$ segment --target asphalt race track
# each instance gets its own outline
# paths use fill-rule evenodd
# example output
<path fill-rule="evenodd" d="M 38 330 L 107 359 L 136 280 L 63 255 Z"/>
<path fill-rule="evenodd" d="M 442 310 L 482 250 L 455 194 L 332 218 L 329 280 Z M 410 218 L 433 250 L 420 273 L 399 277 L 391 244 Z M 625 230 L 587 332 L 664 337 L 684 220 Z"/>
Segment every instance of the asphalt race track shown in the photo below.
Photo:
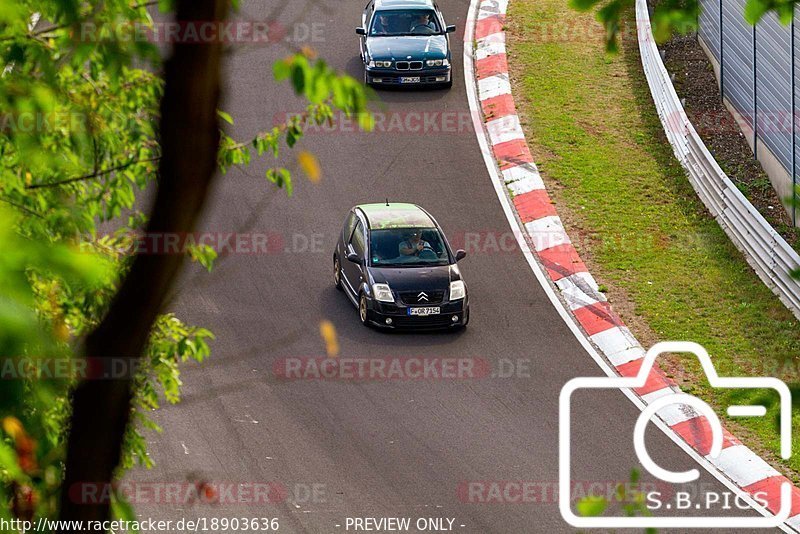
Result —
<path fill-rule="evenodd" d="M 380 91 L 376 111 L 386 116 L 384 126 L 370 134 L 355 132 L 350 125 L 309 133 L 300 145 L 318 155 L 325 177 L 315 185 L 297 174 L 291 199 L 265 181 L 266 160 L 220 177 L 200 231 L 268 234 L 269 254 L 230 254 L 210 275 L 194 265 L 186 269 L 172 307 L 183 320 L 210 328 L 217 336 L 210 361 L 184 366 L 184 401 L 155 415 L 164 432 L 149 439 L 154 470 L 136 470 L 128 480 L 160 484 L 196 480 L 222 481 L 239 486 L 272 483 L 286 492 L 275 502 L 192 504 L 151 496 L 134 503 L 141 518 L 276 517 L 283 533 L 332 533 L 346 531 L 347 517 L 452 518 L 453 530 L 465 533 L 572 532 L 562 519 L 555 498 L 557 477 L 558 393 L 569 378 L 601 374 L 554 309 L 514 242 L 480 153 L 469 113 L 461 59 L 468 0 L 439 0 L 448 22 L 459 26 L 453 41 L 454 87 L 449 91 Z M 386 199 L 419 203 L 434 214 L 456 248 L 470 246 L 469 255 L 460 265 L 469 288 L 472 311 L 470 326 L 463 332 L 435 334 L 394 334 L 367 329 L 359 324 L 355 307 L 333 286 L 331 254 L 346 211 L 355 204 Z M 638 410 L 620 392 L 578 395 L 573 413 L 573 477 L 578 487 L 627 481 L 637 463 L 631 437 Z M 318 326 L 325 318 L 335 324 L 343 358 L 465 358 L 485 360 L 502 376 L 468 379 L 412 380 L 283 380 L 273 372 L 288 357 L 326 357 Z M 244 1 L 241 20 L 274 20 L 302 45 L 308 44 L 336 68 L 362 79 L 356 34 L 365 0 L 301 0 L 264 2 Z M 226 107 L 237 123 L 228 131 L 240 141 L 304 108 L 302 102 L 272 81 L 271 63 L 292 50 L 285 43 L 234 46 L 228 59 Z M 528 502 L 479 502 L 463 489 L 476 480 L 507 489 L 510 481 L 536 483 L 544 490 Z M 652 425 L 646 438 L 651 456 L 662 466 L 680 471 L 694 467 L 690 458 Z M 700 470 L 703 487 L 727 491 L 712 475 Z"/>

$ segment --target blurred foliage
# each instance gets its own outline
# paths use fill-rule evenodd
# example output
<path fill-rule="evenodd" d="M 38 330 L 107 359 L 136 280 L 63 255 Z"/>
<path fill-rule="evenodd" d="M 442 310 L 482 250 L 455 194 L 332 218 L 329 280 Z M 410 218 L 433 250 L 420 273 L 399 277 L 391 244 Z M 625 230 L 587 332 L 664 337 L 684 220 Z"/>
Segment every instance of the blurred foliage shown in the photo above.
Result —
<path fill-rule="evenodd" d="M 657 42 L 662 43 L 669 39 L 674 33 L 685 34 L 697 29 L 700 6 L 698 0 L 656 0 L 650 14 L 653 33 Z M 609 52 L 618 52 L 618 39 L 622 33 L 628 29 L 623 26 L 631 20 L 625 18 L 635 4 L 635 0 L 568 0 L 571 7 L 581 12 L 595 11 L 597 20 L 602 23 L 606 33 L 606 47 Z M 791 0 L 747 0 L 742 16 L 749 23 L 754 25 L 770 12 L 775 12 L 782 24 L 789 24 L 792 19 L 795 2 Z M 636 35 L 636 28 L 630 28 L 631 35 Z"/>
<path fill-rule="evenodd" d="M 139 3 L 134 0 L 1 0 L 0 7 L 0 251 L 0 363 L 9 364 L 25 359 L 44 362 L 79 360 L 82 339 L 100 322 L 135 255 L 137 234 L 145 228 L 147 215 L 142 209 L 141 195 L 156 182 L 160 151 L 157 132 L 162 91 L 161 54 L 155 45 L 118 29 L 153 26 L 150 9 L 172 10 L 171 0 Z M 0 393 L 0 518 L 54 516 L 63 467 L 65 428 L 70 412 L 69 393 L 80 376 L 45 379 L 29 376 L 2 375 Z M 275 64 L 276 81 L 289 80 L 293 91 L 309 101 L 306 112 L 240 143 L 223 133 L 219 154 L 220 170 L 251 163 L 254 156 L 279 160 L 282 147 L 295 147 L 308 123 L 322 124 L 332 120 L 335 110 L 355 115 L 366 130 L 372 125 L 362 84 L 335 72 L 307 50 Z M 147 415 L 164 401 L 174 404 L 180 400 L 180 362 L 207 359 L 212 332 L 186 324 L 169 312 L 157 318 L 145 354 L 136 367 L 133 425 L 127 430 L 121 472 L 136 464 L 151 466 L 143 431 L 160 429 Z M 292 194 L 292 174 L 284 164 L 266 171 L 266 179 Z M 195 246 L 186 251 L 192 259 L 210 271 L 218 253 L 209 247 Z M 303 151 L 298 158 L 299 167 L 315 182 L 323 175 L 315 156 Z M 116 498 L 112 507 L 116 515 L 131 516 L 130 506 Z M 220 110 L 222 124 L 233 124 L 234 118 Z"/>
<path fill-rule="evenodd" d="M 646 494 L 640 491 L 640 472 L 636 469 L 632 469 L 630 476 L 630 482 L 625 484 L 618 484 L 612 497 L 590 494 L 579 499 L 575 505 L 577 514 L 583 517 L 595 517 L 600 516 L 610 510 L 613 515 L 619 516 L 621 512 L 626 517 L 644 516 L 648 517 L 652 515 L 646 504 Z M 646 534 L 653 534 L 657 532 L 655 528 L 645 528 Z"/>
<path fill-rule="evenodd" d="M 623 32 L 628 35 L 637 36 L 637 27 L 629 28 L 625 26 L 633 23 L 629 15 L 635 4 L 635 0 L 569 0 L 570 7 L 582 12 L 595 11 L 597 20 L 602 23 L 605 30 L 607 52 L 618 52 L 618 39 Z M 696 29 L 700 8 L 698 0 L 658 0 L 651 14 L 651 25 L 657 42 L 665 42 L 674 32 L 687 33 Z"/>
<path fill-rule="evenodd" d="M 751 24 L 755 24 L 769 12 L 774 11 L 783 24 L 790 24 L 793 17 L 795 2 L 784 0 L 747 0 L 744 14 L 747 21 Z"/>
<path fill-rule="evenodd" d="M 277 82 L 290 81 L 296 94 L 304 96 L 309 104 L 303 112 L 289 117 L 286 122 L 263 131 L 247 142 L 237 142 L 223 132 L 219 157 L 219 164 L 224 173 L 231 166 L 250 165 L 254 154 L 258 158 L 267 154 L 277 159 L 280 155 L 280 149 L 282 142 L 292 149 L 303 136 L 304 128 L 310 124 L 319 126 L 332 123 L 336 109 L 348 116 L 355 116 L 360 127 L 367 132 L 374 127 L 374 118 L 367 110 L 367 95 L 363 85 L 351 77 L 339 75 L 322 60 L 311 61 L 314 52 L 307 50 L 301 54 L 297 54 L 276 62 L 273 66 L 273 73 Z M 293 190 L 291 172 L 283 166 L 266 170 L 266 179 L 291 194 Z M 302 150 L 298 156 L 298 164 L 312 182 L 317 182 L 321 177 L 321 169 L 315 156 Z"/>

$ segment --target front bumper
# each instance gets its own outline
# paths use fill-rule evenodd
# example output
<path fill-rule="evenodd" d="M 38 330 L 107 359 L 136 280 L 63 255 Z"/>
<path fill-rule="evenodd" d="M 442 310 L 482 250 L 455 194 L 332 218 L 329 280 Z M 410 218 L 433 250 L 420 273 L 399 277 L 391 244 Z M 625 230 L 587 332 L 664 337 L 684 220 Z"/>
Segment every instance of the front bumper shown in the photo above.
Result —
<path fill-rule="evenodd" d="M 408 314 L 408 309 L 416 306 L 407 306 L 402 304 L 378 302 L 373 299 L 368 299 L 368 321 L 379 327 L 397 329 L 439 329 L 465 326 L 469 316 L 469 306 L 468 298 L 460 301 L 429 304 L 440 308 L 440 313 L 436 315 L 422 316 L 412 316 Z M 387 319 L 391 320 L 388 324 Z"/>
<path fill-rule="evenodd" d="M 405 86 L 434 85 L 448 83 L 451 81 L 452 71 L 452 67 L 400 71 L 392 69 L 382 69 L 365 67 L 366 73 L 366 82 L 370 84 L 379 85 Z M 419 82 L 407 83 L 402 83 L 402 78 L 419 78 Z"/>

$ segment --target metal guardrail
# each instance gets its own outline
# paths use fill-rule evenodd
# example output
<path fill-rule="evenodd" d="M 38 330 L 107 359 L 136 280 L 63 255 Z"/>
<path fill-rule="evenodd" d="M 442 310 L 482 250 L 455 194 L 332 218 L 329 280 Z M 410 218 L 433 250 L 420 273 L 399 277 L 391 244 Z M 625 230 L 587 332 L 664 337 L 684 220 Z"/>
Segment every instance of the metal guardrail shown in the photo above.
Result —
<path fill-rule="evenodd" d="M 792 271 L 800 268 L 800 257 L 769 224 L 736 187 L 721 169 L 689 120 L 674 88 L 654 39 L 646 0 L 636 0 L 636 11 L 639 46 L 643 67 L 652 96 L 667 137 L 677 158 L 688 174 L 691 183 L 700 198 L 713 216 L 761 279 L 780 299 L 787 308 L 800 320 L 800 282 L 790 276 Z"/>

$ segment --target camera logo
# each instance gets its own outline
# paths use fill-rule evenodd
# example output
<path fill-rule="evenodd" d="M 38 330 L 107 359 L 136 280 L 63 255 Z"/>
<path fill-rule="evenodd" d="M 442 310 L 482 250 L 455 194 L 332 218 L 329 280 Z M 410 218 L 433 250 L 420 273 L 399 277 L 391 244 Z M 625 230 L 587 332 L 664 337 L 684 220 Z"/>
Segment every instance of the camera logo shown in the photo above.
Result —
<path fill-rule="evenodd" d="M 772 389 L 780 395 L 780 428 L 781 456 L 787 460 L 791 455 L 791 394 L 786 384 L 776 378 L 762 377 L 718 377 L 707 351 L 695 342 L 662 342 L 653 346 L 645 355 L 637 377 L 581 377 L 570 380 L 561 390 L 559 402 L 559 506 L 562 516 L 570 525 L 580 528 L 767 528 L 779 526 L 789 518 L 791 507 L 791 485 L 787 482 L 781 485 L 780 511 L 775 515 L 766 517 L 583 517 L 573 514 L 570 501 L 571 462 L 570 455 L 571 397 L 575 391 L 585 389 L 606 389 L 639 388 L 644 386 L 656 359 L 661 353 L 692 353 L 698 358 L 711 386 L 715 388 L 738 389 Z M 643 409 L 633 429 L 634 448 L 641 465 L 657 479 L 672 483 L 687 483 L 698 479 L 700 474 L 697 469 L 675 472 L 664 469 L 655 463 L 646 450 L 644 436 L 647 424 L 654 415 L 666 406 L 678 404 L 707 418 L 712 433 L 712 443 L 708 458 L 717 458 L 722 450 L 723 430 L 718 417 L 708 404 L 696 397 L 678 392 L 658 398 Z M 766 406 L 730 406 L 726 412 L 731 416 L 765 416 Z"/>

